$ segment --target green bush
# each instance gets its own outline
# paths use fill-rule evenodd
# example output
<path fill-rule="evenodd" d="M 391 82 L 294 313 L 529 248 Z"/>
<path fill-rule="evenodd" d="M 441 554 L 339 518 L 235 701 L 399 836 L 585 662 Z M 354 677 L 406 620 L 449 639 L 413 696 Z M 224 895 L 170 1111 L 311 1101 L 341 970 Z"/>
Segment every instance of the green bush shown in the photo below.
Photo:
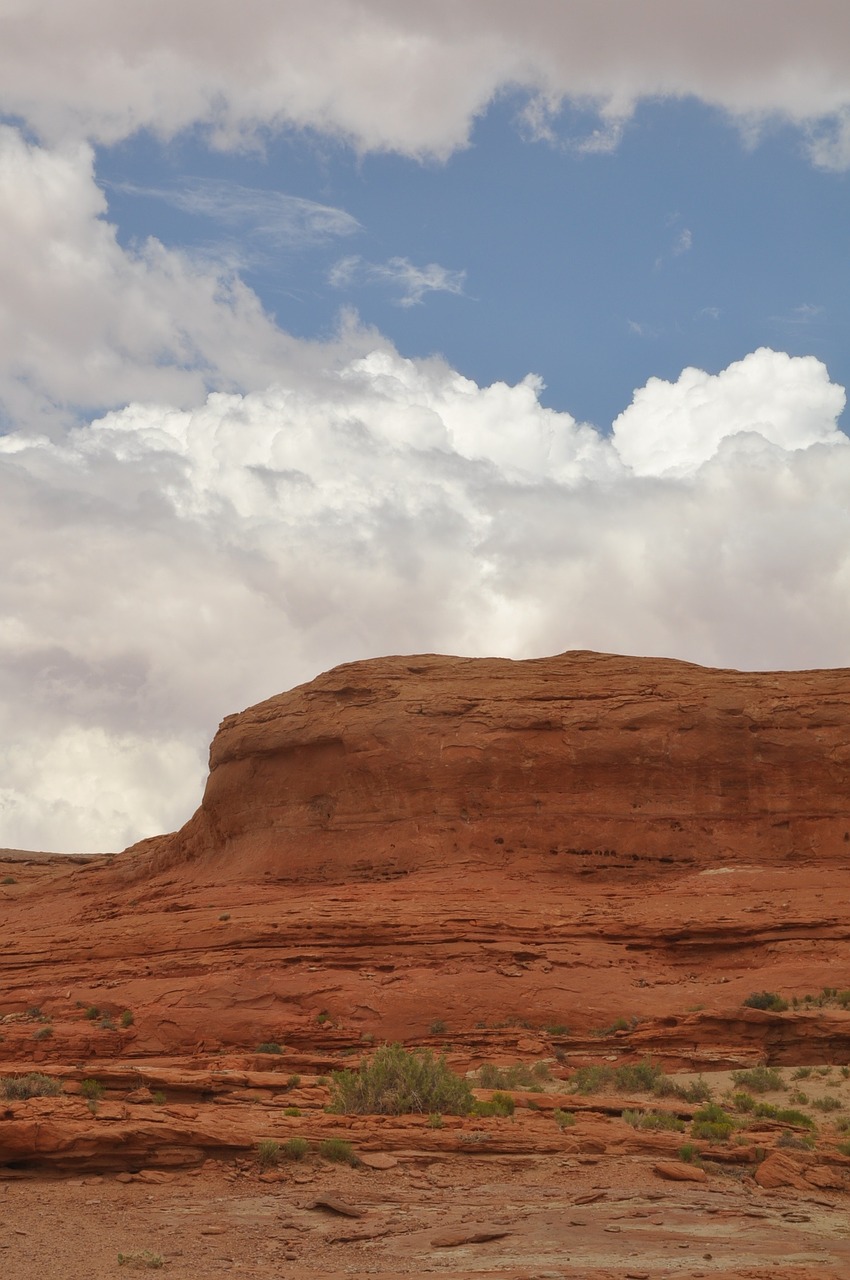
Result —
<path fill-rule="evenodd" d="M 97 1006 L 90 1006 L 86 1008 L 84 1016 L 89 1020 L 93 1021 L 99 1019 L 101 1011 Z"/>
<path fill-rule="evenodd" d="M 450 1070 L 443 1055 L 437 1059 L 430 1051 L 408 1052 L 399 1043 L 379 1048 L 369 1061 L 362 1063 L 358 1071 L 345 1070 L 332 1074 L 330 1111 L 345 1114 L 387 1114 L 430 1113 L 435 1112 L 464 1115 L 472 1110 L 474 1099 L 468 1082 Z"/>
<path fill-rule="evenodd" d="M 31 1072 L 26 1075 L 17 1077 L 0 1077 L 0 1092 L 5 1099 L 12 1100 L 22 1100 L 39 1096 L 56 1096 L 62 1092 L 62 1083 L 39 1072 Z"/>
<path fill-rule="evenodd" d="M 164 1258 L 160 1255 L 149 1250 L 142 1250 L 125 1254 L 119 1252 L 117 1256 L 119 1265 L 126 1265 L 133 1269 L 161 1269 L 164 1265 Z"/>
<path fill-rule="evenodd" d="M 264 1042 L 256 1046 L 256 1053 L 280 1055 L 282 1051 L 280 1044 L 273 1042 Z"/>
<path fill-rule="evenodd" d="M 739 1091 L 734 1094 L 732 1098 L 732 1102 L 736 1110 L 744 1112 L 751 1113 L 757 1110 L 757 1105 L 756 1100 L 753 1095 L 745 1091 Z"/>
<path fill-rule="evenodd" d="M 122 1013 L 120 1021 L 122 1028 L 129 1028 L 135 1021 L 133 1012 L 130 1010 L 126 1010 Z"/>
<path fill-rule="evenodd" d="M 573 1112 L 558 1108 L 553 1109 L 553 1118 L 560 1129 L 570 1127 L 576 1123 L 576 1118 Z"/>
<path fill-rule="evenodd" d="M 599 1092 L 610 1086 L 613 1080 L 613 1072 L 610 1067 L 592 1065 L 578 1068 L 573 1074 L 569 1083 L 571 1091 L 586 1094 Z"/>
<path fill-rule="evenodd" d="M 289 1107 L 285 1108 L 283 1114 L 289 1117 L 298 1117 L 301 1115 L 301 1111 L 298 1107 L 294 1106 Z"/>
<path fill-rule="evenodd" d="M 292 1137 L 283 1144 L 283 1154 L 288 1160 L 299 1161 L 305 1158 L 309 1150 L 309 1142 L 305 1139 L 301 1137 Z"/>
<path fill-rule="evenodd" d="M 442 1019 L 438 1019 L 431 1023 L 430 1030 L 431 1034 L 438 1035 L 445 1033 L 447 1029 L 446 1023 Z"/>
<path fill-rule="evenodd" d="M 761 1093 L 782 1089 L 786 1087 L 778 1070 L 760 1065 L 751 1069 L 732 1072 L 732 1079 L 734 1083 L 756 1093 Z"/>
<path fill-rule="evenodd" d="M 53 1036 L 53 1029 L 49 1026 L 44 1026 L 34 1033 L 33 1039 L 40 1041 Z"/>
<path fill-rule="evenodd" d="M 165 1092 L 161 1090 L 152 1092 L 152 1099 L 155 1105 L 164 1105 L 167 1100 Z"/>
<path fill-rule="evenodd" d="M 86 1079 L 81 1082 L 80 1088 L 83 1096 L 90 1101 L 97 1102 L 102 1098 L 104 1091 L 104 1087 L 101 1082 L 95 1079 Z"/>
<path fill-rule="evenodd" d="M 490 1089 L 525 1089 L 539 1092 L 541 1082 L 549 1079 L 551 1074 L 548 1065 L 544 1062 L 537 1062 L 532 1068 L 522 1062 L 511 1066 L 500 1068 L 488 1063 L 483 1064 L 478 1072 L 478 1082 L 480 1087 Z"/>
<path fill-rule="evenodd" d="M 816 1108 L 825 1112 L 839 1110 L 841 1109 L 843 1105 L 840 1099 L 830 1095 L 826 1095 L 818 1099 L 813 1100 L 811 1105 Z"/>
<path fill-rule="evenodd" d="M 280 1145 L 277 1141 L 270 1139 L 260 1140 L 257 1144 L 257 1160 L 261 1169 L 270 1169 L 278 1165 L 280 1158 Z"/>
<path fill-rule="evenodd" d="M 682 1132 L 686 1129 L 685 1123 L 672 1113 L 652 1111 L 648 1112 L 641 1112 L 633 1110 L 624 1110 L 621 1118 L 638 1130 Z"/>
<path fill-rule="evenodd" d="M 443 1127 L 443 1119 L 441 1113 L 432 1113 L 428 1115 L 427 1123 L 430 1128 L 439 1129 Z"/>
<path fill-rule="evenodd" d="M 692 1144 L 688 1143 L 681 1146 L 678 1150 L 679 1157 L 683 1162 L 690 1163 L 694 1161 L 697 1154 L 695 1146 Z"/>
<path fill-rule="evenodd" d="M 724 1141 L 728 1139 L 734 1128 L 734 1119 L 716 1103 L 708 1103 L 694 1113 L 691 1128 L 691 1136 L 713 1141 Z"/>
<path fill-rule="evenodd" d="M 357 1160 L 351 1143 L 339 1138 L 330 1138 L 321 1142 L 319 1146 L 319 1154 L 325 1159 L 332 1162 L 354 1164 Z"/>
<path fill-rule="evenodd" d="M 476 1100 L 473 1105 L 473 1114 L 477 1116 L 496 1116 L 505 1117 L 513 1115 L 515 1108 L 515 1102 L 512 1096 L 508 1093 L 497 1091 L 492 1094 L 491 1098 L 487 1101 Z"/>
<path fill-rule="evenodd" d="M 781 1012 L 787 1010 L 789 1004 L 780 996 L 774 992 L 763 991 L 751 993 L 743 1002 L 744 1006 L 762 1010 Z"/>
<path fill-rule="evenodd" d="M 666 1078 L 661 1068 L 646 1059 L 644 1062 L 636 1064 L 626 1064 L 615 1069 L 613 1074 L 615 1087 L 623 1091 L 650 1092 L 656 1092 Z"/>
<path fill-rule="evenodd" d="M 291 1074 L 287 1081 L 287 1088 L 297 1088 L 301 1083 L 301 1076 L 298 1074 Z"/>
<path fill-rule="evenodd" d="M 753 1114 L 755 1118 L 768 1118 L 783 1123 L 809 1128 L 815 1128 L 814 1121 L 811 1117 L 800 1111 L 792 1108 L 781 1108 L 765 1103 L 760 1103 L 755 1106 Z"/>

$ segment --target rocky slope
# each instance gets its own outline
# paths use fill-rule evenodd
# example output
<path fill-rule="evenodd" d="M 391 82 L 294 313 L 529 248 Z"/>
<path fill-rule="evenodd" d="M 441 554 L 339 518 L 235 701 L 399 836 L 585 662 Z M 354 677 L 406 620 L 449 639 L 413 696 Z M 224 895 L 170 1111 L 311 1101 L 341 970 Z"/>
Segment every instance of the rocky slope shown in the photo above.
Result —
<path fill-rule="evenodd" d="M 545 1213 L 518 1174 L 532 1155 L 554 1177 L 598 1165 L 607 1194 L 667 1196 L 657 1164 L 680 1169 L 681 1132 L 635 1130 L 619 1113 L 661 1105 L 609 1083 L 602 1092 L 575 1093 L 579 1067 L 653 1060 L 682 1084 L 701 1071 L 719 1099 L 732 1086 L 728 1071 L 762 1063 L 784 1069 L 772 1105 L 806 1090 L 802 1108 L 818 1133 L 742 1112 L 736 1141 L 704 1147 L 709 1190 L 718 1178 L 744 1215 L 766 1196 L 826 1197 L 830 1215 L 842 1213 L 848 1167 L 839 1122 L 850 1106 L 850 1045 L 850 835 L 850 671 L 744 674 L 667 661 L 573 653 L 531 663 L 421 656 L 350 664 L 224 721 L 211 748 L 210 776 L 200 809 L 180 832 L 143 842 L 115 858 L 74 859 L 0 852 L 0 1077 L 37 1069 L 62 1082 L 61 1095 L 0 1103 L 0 1178 L 55 1173 L 142 1177 L 224 1159 L 224 1177 L 255 1178 L 258 1138 L 349 1136 L 360 1153 L 391 1153 L 412 1178 L 422 1162 L 473 1200 L 480 1181 L 460 1172 L 481 1149 L 533 1218 Z M 356 1119 L 326 1114 L 329 1074 L 393 1039 L 446 1050 L 456 1071 L 473 1073 L 484 1064 L 543 1064 L 540 1095 L 516 1090 L 516 1115 L 492 1120 Z M 479 1261 L 451 1274 L 531 1265 L 482 1241 Z M 623 1276 L 629 1259 L 598 1250 L 580 1273 Z M 749 994 L 779 991 L 790 1004 L 780 1012 L 745 1006 Z M 788 1275 L 831 1274 L 807 1255 L 808 1242 Z M 351 1176 L 315 1161 L 302 1176 L 313 1182 Z M 820 1231 L 842 1274 L 838 1226 Z M 667 1099 L 680 1124 L 689 1125 L 696 1104 Z M 402 1271 L 422 1270 L 424 1255 L 412 1250 Z M 555 1110 L 575 1113 L 575 1127 L 556 1124 Z M 379 1271 L 400 1257 L 396 1239 Z M 296 1194 L 288 1172 L 276 1186 Z M 84 1096 L 95 1079 L 103 1096 Z"/>

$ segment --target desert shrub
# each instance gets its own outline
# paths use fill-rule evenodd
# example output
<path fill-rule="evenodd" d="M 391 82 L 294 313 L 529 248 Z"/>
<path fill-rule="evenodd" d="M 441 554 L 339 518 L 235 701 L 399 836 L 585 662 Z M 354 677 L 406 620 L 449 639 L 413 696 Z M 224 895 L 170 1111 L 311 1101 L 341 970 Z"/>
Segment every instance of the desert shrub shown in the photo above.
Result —
<path fill-rule="evenodd" d="M 331 1021 L 330 1015 L 327 1010 L 322 1010 L 317 1016 L 316 1020 L 318 1024 L 322 1026 Z"/>
<path fill-rule="evenodd" d="M 122 1028 L 128 1028 L 133 1025 L 135 1021 L 133 1012 L 130 1010 L 126 1010 L 122 1013 L 120 1021 Z"/>
<path fill-rule="evenodd" d="M 613 1075 L 613 1082 L 616 1087 L 625 1091 L 654 1092 L 658 1089 L 665 1077 L 663 1071 L 649 1060 L 636 1064 L 625 1064 L 615 1069 Z"/>
<path fill-rule="evenodd" d="M 756 1111 L 757 1105 L 755 1097 L 751 1094 L 745 1091 L 739 1091 L 734 1094 L 732 1098 L 732 1103 L 736 1110 L 749 1113 Z"/>
<path fill-rule="evenodd" d="M 117 1028 L 116 1024 L 110 1016 L 107 1015 L 100 1019 L 98 1025 L 100 1029 L 111 1031 L 115 1031 Z"/>
<path fill-rule="evenodd" d="M 672 1113 L 655 1111 L 643 1112 L 632 1110 L 624 1110 L 621 1117 L 634 1128 L 644 1130 L 682 1132 L 686 1129 L 685 1123 Z"/>
<path fill-rule="evenodd" d="M 33 1039 L 40 1041 L 53 1036 L 53 1029 L 49 1026 L 44 1026 L 34 1033 Z"/>
<path fill-rule="evenodd" d="M 119 1252 L 117 1256 L 119 1265 L 125 1265 L 133 1269 L 161 1269 L 164 1265 L 164 1258 L 160 1255 L 149 1250 L 142 1250 L 125 1254 Z"/>
<path fill-rule="evenodd" d="M 812 1075 L 813 1069 L 812 1067 L 806 1067 L 803 1066 L 796 1068 L 792 1075 L 792 1079 L 796 1080 L 807 1079 Z"/>
<path fill-rule="evenodd" d="M 280 1162 L 280 1145 L 277 1141 L 270 1139 L 264 1139 L 257 1142 L 257 1162 L 261 1169 L 269 1169 L 274 1167 Z"/>
<path fill-rule="evenodd" d="M 697 1154 L 695 1146 L 692 1144 L 688 1143 L 682 1145 L 678 1150 L 679 1158 L 684 1162 L 689 1163 L 693 1162 Z"/>
<path fill-rule="evenodd" d="M 672 1094 L 682 1100 L 691 1103 L 705 1102 L 711 1100 L 711 1088 L 702 1076 L 686 1085 L 677 1085 L 665 1078 L 655 1090 L 656 1096 L 666 1096 L 666 1082 L 672 1085 Z"/>
<path fill-rule="evenodd" d="M 808 1128 L 814 1128 L 814 1120 L 801 1111 L 791 1108 L 781 1108 L 765 1103 L 758 1103 L 754 1109 L 754 1117 L 774 1119 L 778 1122 Z"/>
<path fill-rule="evenodd" d="M 104 1091 L 104 1087 L 101 1082 L 95 1079 L 86 1079 L 81 1082 L 80 1088 L 82 1094 L 88 1101 L 97 1102 L 102 1098 Z"/>
<path fill-rule="evenodd" d="M 358 1071 L 345 1070 L 332 1074 L 330 1111 L 348 1114 L 397 1114 L 438 1112 L 461 1115 L 467 1114 L 472 1110 L 474 1099 L 468 1082 L 450 1070 L 443 1055 L 438 1058 L 428 1051 L 408 1052 L 399 1043 L 379 1048 L 369 1061 L 362 1063 Z"/>
<path fill-rule="evenodd" d="M 716 1103 L 707 1103 L 694 1114 L 691 1126 L 691 1136 L 714 1141 L 724 1141 L 728 1139 L 734 1128 L 734 1119 Z"/>
<path fill-rule="evenodd" d="M 553 1109 L 553 1118 L 560 1129 L 570 1127 L 576 1123 L 576 1118 L 573 1112 L 558 1108 Z"/>
<path fill-rule="evenodd" d="M 298 1107 L 294 1106 L 289 1107 L 285 1108 L 283 1114 L 289 1117 L 298 1117 L 301 1115 L 301 1111 Z"/>
<path fill-rule="evenodd" d="M 155 1104 L 160 1105 L 164 1105 L 167 1100 L 165 1092 L 161 1090 L 152 1092 L 152 1099 Z"/>
<path fill-rule="evenodd" d="M 478 1072 L 478 1083 L 482 1088 L 497 1089 L 505 1089 L 516 1088 L 539 1091 L 541 1082 L 549 1079 L 551 1074 L 548 1065 L 544 1062 L 538 1062 L 532 1066 L 522 1063 L 500 1068 L 488 1063 L 483 1064 Z"/>
<path fill-rule="evenodd" d="M 351 1142 L 338 1138 L 330 1138 L 321 1142 L 319 1146 L 319 1154 L 325 1159 L 332 1162 L 353 1164 L 357 1162 Z"/>
<path fill-rule="evenodd" d="M 813 1100 L 811 1104 L 814 1107 L 825 1112 L 842 1109 L 842 1101 L 834 1096 L 826 1095 L 818 1099 Z"/>
<path fill-rule="evenodd" d="M 618 1032 L 630 1030 L 634 1024 L 624 1017 L 619 1015 L 609 1026 L 597 1030 L 593 1033 L 600 1038 L 614 1034 Z"/>
<path fill-rule="evenodd" d="M 732 1079 L 734 1083 L 756 1093 L 762 1093 L 774 1090 L 780 1090 L 786 1087 L 778 1070 L 761 1065 L 751 1069 L 732 1072 Z"/>
<path fill-rule="evenodd" d="M 309 1149 L 309 1142 L 305 1139 L 301 1137 L 292 1137 L 283 1144 L 282 1152 L 286 1159 L 297 1161 L 304 1159 L 308 1153 Z"/>
<path fill-rule="evenodd" d="M 99 1019 L 101 1011 L 98 1007 L 93 1005 L 86 1008 L 84 1016 L 89 1020 L 93 1021 Z"/>
<path fill-rule="evenodd" d="M 56 1096 L 62 1092 L 62 1086 L 61 1082 L 38 1072 L 31 1072 L 26 1075 L 18 1077 L 0 1077 L 0 1092 L 5 1099 L 12 1100 L 22 1100 L 39 1096 Z"/>
<path fill-rule="evenodd" d="M 264 1042 L 256 1045 L 256 1052 L 266 1054 L 281 1054 L 282 1050 L 280 1044 L 273 1042 Z"/>
<path fill-rule="evenodd" d="M 432 1113 L 428 1115 L 427 1123 L 430 1128 L 438 1129 L 443 1127 L 443 1119 L 441 1113 Z"/>
<path fill-rule="evenodd" d="M 774 992 L 763 991 L 751 993 L 743 1002 L 744 1006 L 757 1009 L 779 1012 L 787 1010 L 789 1004 L 780 996 Z"/>
<path fill-rule="evenodd" d="M 16 878 L 10 875 L 6 875 L 2 880 L 2 885 L 13 885 L 17 883 Z"/>
<path fill-rule="evenodd" d="M 559 1024 L 555 1023 L 544 1026 L 543 1028 L 548 1034 L 556 1036 L 562 1036 L 570 1034 L 567 1026 L 563 1024 Z"/>
<path fill-rule="evenodd" d="M 442 1019 L 438 1019 L 430 1024 L 430 1030 L 431 1034 L 437 1035 L 445 1033 L 447 1029 L 446 1023 Z"/>
<path fill-rule="evenodd" d="M 572 1076 L 569 1083 L 571 1091 L 585 1094 L 598 1092 L 610 1086 L 613 1080 L 613 1072 L 610 1067 L 590 1065 L 592 1066 L 579 1067 Z"/>
<path fill-rule="evenodd" d="M 497 1116 L 506 1117 L 512 1115 L 515 1109 L 515 1103 L 513 1097 L 508 1093 L 496 1091 L 488 1101 L 482 1101 L 476 1100 L 473 1106 L 473 1114 L 479 1116 Z"/>
<path fill-rule="evenodd" d="M 845 1141 L 841 1143 L 837 1144 L 837 1150 L 842 1154 L 846 1156 L 850 1156 L 850 1142 Z"/>
<path fill-rule="evenodd" d="M 777 1142 L 777 1146 L 783 1148 L 802 1150 L 811 1150 L 815 1144 L 815 1139 L 814 1134 L 798 1135 L 785 1131 L 779 1135 Z"/>
<path fill-rule="evenodd" d="M 840 1132 L 850 1132 L 850 1117 L 840 1117 L 835 1122 L 836 1129 Z"/>
<path fill-rule="evenodd" d="M 220 914 L 218 918 L 220 922 L 225 922 L 230 921 L 231 917 L 230 913 L 225 912 Z"/>
<path fill-rule="evenodd" d="M 301 1076 L 298 1074 L 292 1074 L 288 1077 L 287 1084 L 287 1088 L 297 1088 L 301 1083 Z"/>

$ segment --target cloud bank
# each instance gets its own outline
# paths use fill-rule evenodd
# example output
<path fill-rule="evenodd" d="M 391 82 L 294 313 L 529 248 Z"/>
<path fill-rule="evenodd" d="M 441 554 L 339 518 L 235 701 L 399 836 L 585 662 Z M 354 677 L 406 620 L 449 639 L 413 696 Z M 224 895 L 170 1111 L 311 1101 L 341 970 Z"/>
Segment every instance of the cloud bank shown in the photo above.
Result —
<path fill-rule="evenodd" d="M 774 116 L 801 126 L 814 163 L 841 168 L 850 164 L 850 32 L 844 0 L 627 0 L 463 0 L 436 0 L 426 6 L 409 0 L 327 0 L 320 6 L 300 0 L 189 0 L 117 5 L 111 0 L 78 0 L 62 7 L 49 0 L 6 4 L 0 18 L 0 111 L 26 122 L 45 142 L 92 139 L 107 144 L 147 127 L 169 137 L 197 123 L 221 146 L 262 145 L 265 132 L 289 124 L 338 135 L 360 148 L 444 157 L 467 142 L 472 122 L 500 92 L 517 87 L 526 93 L 525 125 L 538 136 L 551 135 L 564 101 L 590 106 L 598 112 L 598 126 L 576 144 L 587 150 L 609 149 L 640 99 L 695 96 L 722 109 L 751 130 Z"/>
<path fill-rule="evenodd" d="M 480 387 L 438 360 L 405 360 L 386 344 L 360 355 L 366 336 L 353 330 L 340 340 L 321 371 L 245 394 L 216 392 L 188 409 L 138 402 L 73 429 L 57 442 L 17 432 L 0 439 L 0 534 L 3 540 L 2 735 L 1 843 L 25 847 L 112 848 L 183 821 L 199 801 L 206 745 L 219 717 L 345 660 L 383 652 L 438 651 L 529 656 L 577 647 L 685 656 L 708 663 L 765 668 L 850 662 L 850 443 L 834 424 L 845 398 L 818 361 L 760 349 L 715 376 L 689 368 L 674 384 L 652 378 L 607 435 L 541 405 L 537 380 Z"/>

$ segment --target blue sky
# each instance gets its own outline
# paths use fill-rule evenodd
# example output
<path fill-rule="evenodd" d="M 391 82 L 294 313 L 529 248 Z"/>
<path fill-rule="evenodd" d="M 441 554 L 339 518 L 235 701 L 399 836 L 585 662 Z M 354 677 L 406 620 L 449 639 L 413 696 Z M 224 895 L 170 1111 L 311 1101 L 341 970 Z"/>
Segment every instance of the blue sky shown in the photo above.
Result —
<path fill-rule="evenodd" d="M 593 127 L 587 111 L 565 109 L 557 121 L 558 141 L 529 140 L 520 116 L 526 97 L 507 93 L 474 124 L 470 144 L 443 162 L 396 155 L 359 155 L 351 146 L 307 132 L 267 138 L 261 154 L 209 153 L 196 131 L 164 144 L 146 134 L 100 152 L 97 169 L 122 241 L 154 235 L 170 246 L 192 249 L 235 238 L 248 259 L 242 273 L 284 329 L 308 339 L 332 333 L 341 306 L 352 306 L 410 357 L 442 353 L 460 371 L 482 384 L 539 373 L 547 386 L 541 401 L 606 429 L 650 375 L 673 379 L 689 364 L 714 372 L 762 345 L 820 357 L 838 382 L 850 382 L 848 174 L 814 169 L 794 128 L 777 122 L 749 144 L 724 112 L 693 99 L 641 103 L 614 150 L 588 154 L 578 149 Z M 359 225 L 304 245 L 297 230 L 287 236 L 285 209 L 272 224 L 279 236 L 255 231 L 268 209 L 256 207 L 257 192 L 278 194 L 341 210 Z M 362 266 L 343 288 L 328 282 L 335 263 L 353 255 L 377 266 L 402 258 L 420 269 L 438 263 L 461 292 L 432 291 L 406 307 L 403 283 L 371 278 Z M 232 201 L 244 204 L 243 221 L 216 219 L 212 193 L 209 212 L 193 214 L 143 190 L 178 195 L 191 183 L 230 183 Z"/>
<path fill-rule="evenodd" d="M 527 658 L 576 648 L 671 657 L 743 669 L 850 666 L 850 439 L 847 435 L 850 28 L 843 0 L 429 0 L 133 0 L 32 0 L 0 11 L 0 733 L 0 847 L 107 850 L 182 824 L 199 803 L 209 742 L 221 717 L 342 663 L 388 653 L 437 652 Z"/>

